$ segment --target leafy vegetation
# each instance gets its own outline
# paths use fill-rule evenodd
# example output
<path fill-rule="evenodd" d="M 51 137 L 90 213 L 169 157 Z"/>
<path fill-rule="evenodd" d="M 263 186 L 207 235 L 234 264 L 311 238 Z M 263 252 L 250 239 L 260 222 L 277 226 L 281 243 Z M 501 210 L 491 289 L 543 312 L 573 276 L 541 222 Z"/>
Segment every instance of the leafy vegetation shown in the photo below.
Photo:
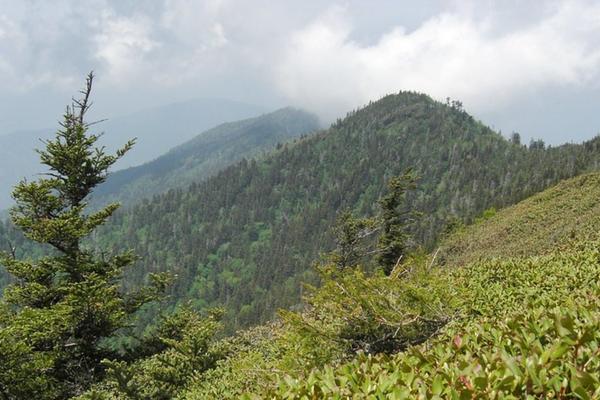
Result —
<path fill-rule="evenodd" d="M 599 349 L 600 337 L 600 239 L 597 234 L 583 239 L 567 240 L 543 256 L 506 257 L 478 261 L 453 269 L 433 266 L 434 255 L 412 254 L 389 274 L 364 272 L 357 266 L 341 269 L 334 263 L 320 265 L 322 285 L 306 292 L 306 308 L 298 311 L 283 311 L 281 321 L 239 333 L 214 347 L 228 350 L 210 369 L 202 370 L 180 385 L 173 397 L 185 399 L 226 398 L 264 399 L 443 398 L 597 398 L 600 379 Z M 595 177 L 579 177 L 539 196 L 559 191 L 578 208 L 578 181 Z M 543 199 L 551 211 L 553 195 Z M 491 218 L 479 225 L 499 223 Z M 540 249 L 530 248 L 534 254 Z"/>
<path fill-rule="evenodd" d="M 222 312 L 214 310 L 204 318 L 188 308 L 182 308 L 164 319 L 150 340 L 143 343 L 141 347 L 146 350 L 151 349 L 150 353 L 133 361 L 121 360 L 104 360 L 103 365 L 107 368 L 106 378 L 87 393 L 78 398 L 83 399 L 115 398 L 136 399 L 171 399 L 185 387 L 188 381 L 205 371 L 214 368 L 217 361 L 224 358 L 228 353 L 229 347 L 226 342 L 214 340 L 221 327 L 219 320 Z"/>
<path fill-rule="evenodd" d="M 466 264 L 481 259 L 501 257 L 541 255 L 561 247 L 566 240 L 579 239 L 583 240 L 594 238 L 600 224 L 600 176 L 596 172 L 579 176 L 573 179 L 560 182 L 554 187 L 533 196 L 515 205 L 499 211 L 487 210 L 475 224 L 469 226 L 457 227 L 451 235 L 441 242 L 437 261 L 454 266 Z"/>
<path fill-rule="evenodd" d="M 338 399 L 361 398 L 491 398 L 568 398 L 591 399 L 600 396 L 600 365 L 598 356 L 600 319 L 600 265 L 599 240 L 575 245 L 568 251 L 557 251 L 542 257 L 480 262 L 452 272 L 448 280 L 449 284 L 461 284 L 463 298 L 459 317 L 444 330 L 443 334 L 422 345 L 412 347 L 396 355 L 373 355 L 361 353 L 350 362 L 313 370 L 299 376 L 288 374 L 280 376 L 277 387 L 262 393 L 254 391 L 252 398 L 333 398 Z"/>
<path fill-rule="evenodd" d="M 51 399 L 70 398 L 87 390 L 91 385 L 104 377 L 105 370 L 101 360 L 121 358 L 119 352 L 110 346 L 109 340 L 130 324 L 135 313 L 146 304 L 161 298 L 169 278 L 161 275 L 150 275 L 152 284 L 133 291 L 121 291 L 120 282 L 124 269 L 134 263 L 135 257 L 130 251 L 112 255 L 95 253 L 83 246 L 83 239 L 109 218 L 119 206 L 114 203 L 92 213 L 86 212 L 86 199 L 94 188 L 106 179 L 107 170 L 134 145 L 131 141 L 113 155 L 106 155 L 102 148 L 95 147 L 99 136 L 88 133 L 89 125 L 85 120 L 93 78 L 90 73 L 82 100 L 76 100 L 65 112 L 63 122 L 54 139 L 45 142 L 45 148 L 39 151 L 41 163 L 50 170 L 45 176 L 33 182 L 23 181 L 15 187 L 13 194 L 16 204 L 11 210 L 12 223 L 30 240 L 44 244 L 52 248 L 51 254 L 35 260 L 17 258 L 15 252 L 0 254 L 0 261 L 14 278 L 14 282 L 5 289 L 0 307 L 0 397 L 8 399 L 26 398 Z"/>
<path fill-rule="evenodd" d="M 326 131 L 282 147 L 266 158 L 242 162 L 199 184 L 158 196 L 116 216 L 115 221 L 88 241 L 82 241 L 116 212 L 116 204 L 92 213 L 84 211 L 91 190 L 106 179 L 106 171 L 132 144 L 110 157 L 94 147 L 97 137 L 89 134 L 84 121 L 89 85 L 83 101 L 76 103 L 78 112 L 67 111 L 63 130 L 39 153 L 52 174 L 33 183 L 24 182 L 15 189 L 14 225 L 28 237 L 47 247 L 22 247 L 10 224 L 2 226 L 10 247 L 1 261 L 16 278 L 5 290 L 0 311 L 0 393 L 4 398 L 155 399 L 242 398 L 246 399 L 377 398 L 597 398 L 600 394 L 600 237 L 595 229 L 600 173 L 587 174 L 561 184 L 506 210 L 494 210 L 566 176 L 597 166 L 597 141 L 547 150 L 540 142 L 528 147 L 506 141 L 469 117 L 456 101 L 445 106 L 413 92 L 388 97 L 353 114 Z M 151 303 L 166 289 L 167 276 L 147 274 L 170 269 L 180 274 L 173 289 L 172 313 L 156 319 Z M 278 320 L 228 336 L 221 333 L 268 318 L 267 309 L 285 304 Z M 144 269 L 121 277 L 134 258 L 125 245 L 135 245 L 148 259 L 140 263 Z M 143 335 L 129 335 L 134 316 L 152 320 Z M 415 162 L 420 187 L 406 170 L 404 157 Z M 429 152 L 441 156 L 429 164 L 415 156 Z M 445 228 L 441 249 L 426 253 Z M 228 311 L 210 308 L 222 300 Z M 310 254 L 320 261 L 307 268 Z M 40 257 L 18 259 L 20 252 Z"/>

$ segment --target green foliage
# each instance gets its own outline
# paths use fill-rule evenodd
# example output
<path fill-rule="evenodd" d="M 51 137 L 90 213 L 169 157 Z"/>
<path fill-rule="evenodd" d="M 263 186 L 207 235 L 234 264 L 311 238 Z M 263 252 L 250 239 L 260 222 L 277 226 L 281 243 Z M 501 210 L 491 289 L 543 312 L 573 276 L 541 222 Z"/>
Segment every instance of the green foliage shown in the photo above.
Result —
<path fill-rule="evenodd" d="M 600 313 L 597 307 L 591 312 L 585 306 L 574 309 L 564 307 L 551 310 L 537 308 L 498 323 L 485 322 L 447 341 L 428 348 L 413 348 L 397 357 L 359 355 L 353 362 L 337 368 L 327 368 L 313 372 L 303 379 L 285 379 L 270 397 L 286 399 L 322 398 L 337 399 L 377 398 L 412 399 L 465 399 L 480 398 L 493 399 L 516 398 L 568 398 L 591 399 L 600 396 L 598 345 L 600 338 Z"/>
<path fill-rule="evenodd" d="M 277 305 L 296 305 L 301 291 L 298 281 L 322 282 L 305 293 L 306 309 L 282 312 L 284 320 L 217 341 L 219 316 L 200 317 L 188 308 L 167 319 L 152 335 L 120 355 L 96 341 L 98 349 L 108 352 L 108 360 L 99 366 L 106 377 L 81 397 L 89 399 L 170 398 L 540 398 L 596 398 L 598 383 L 600 240 L 588 240 L 596 225 L 598 175 L 588 175 L 548 191 L 508 211 L 484 211 L 510 203 L 557 180 L 596 165 L 597 142 L 555 149 L 537 145 L 530 149 L 507 142 L 472 120 L 456 102 L 443 107 L 420 95 L 408 94 L 383 99 L 333 126 L 331 130 L 282 148 L 264 160 L 244 162 L 186 191 L 172 191 L 117 217 L 117 221 L 93 241 L 94 246 L 116 250 L 132 242 L 147 255 L 146 270 L 128 275 L 124 289 L 135 288 L 147 280 L 147 274 L 173 262 L 180 277 L 173 290 L 175 302 L 193 293 L 203 295 L 196 305 L 206 309 L 221 299 L 230 311 L 224 322 L 231 328 L 251 324 L 269 316 Z M 63 381 L 55 375 L 57 362 L 71 358 L 72 327 L 84 308 L 100 314 L 102 325 L 117 326 L 128 315 L 115 310 L 134 310 L 155 294 L 140 295 L 133 303 L 123 300 L 116 284 L 107 288 L 99 267 L 109 265 L 125 266 L 131 259 L 128 253 L 101 263 L 81 256 L 85 279 L 57 292 L 47 289 L 70 278 L 68 257 L 51 255 L 39 260 L 40 269 L 14 259 L 11 268 L 18 277 L 31 275 L 36 281 L 22 289 L 7 289 L 7 299 L 52 304 L 44 309 L 28 305 L 17 312 L 6 306 L 1 316 L 0 349 L 8 367 L 0 367 L 0 379 L 14 379 L 8 397 L 29 396 L 36 389 L 49 399 L 64 396 Z M 431 257 L 420 254 L 404 257 L 385 272 L 367 273 L 373 263 L 356 241 L 376 224 L 376 200 L 383 195 L 388 177 L 406 170 L 405 160 L 413 160 L 423 178 L 419 190 L 405 192 L 400 181 L 382 206 L 391 221 L 384 249 L 405 252 L 402 200 L 416 211 L 428 211 L 408 231 L 421 243 L 433 243 L 441 226 L 458 226 L 456 235 Z M 29 226 L 31 235 L 50 240 L 57 251 L 88 231 L 75 213 L 57 225 Z M 335 247 L 333 264 L 320 268 L 320 276 L 307 270 L 308 257 Z M 51 192 L 39 186 L 30 199 L 56 208 Z M 339 209 L 349 209 L 338 226 L 338 242 L 327 232 Z M 504 257 L 496 260 L 472 255 L 487 251 Z M 78 393 L 90 384 L 77 382 L 67 390 Z M 548 235 L 558 226 L 571 227 L 570 233 L 560 228 L 548 243 Z M 460 227 L 461 223 L 479 218 L 475 227 Z M 459 269 L 435 267 L 439 259 Z M 42 374 L 28 374 L 24 368 L 41 368 Z M 426 149 L 438 162 L 426 163 Z M 505 236 L 472 236 L 492 231 Z M 54 241 L 64 229 L 66 240 Z M 117 283 L 118 273 L 106 279 Z M 361 221 L 354 214 L 370 216 Z"/>
<path fill-rule="evenodd" d="M 228 334 L 239 328 L 267 321 L 272 318 L 277 309 L 297 306 L 300 301 L 302 280 L 315 284 L 319 278 L 309 269 L 312 261 L 337 247 L 331 231 L 340 210 L 349 209 L 354 215 L 372 217 L 378 213 L 377 200 L 382 196 L 391 177 L 400 175 L 411 165 L 420 179 L 418 189 L 406 193 L 406 207 L 423 215 L 407 228 L 414 245 L 431 249 L 445 226 L 454 218 L 464 223 L 470 223 L 485 210 L 510 205 L 563 179 L 595 167 L 599 156 L 597 139 L 585 144 L 530 150 L 526 147 L 516 146 L 468 116 L 464 111 L 435 102 L 426 96 L 413 93 L 403 93 L 386 97 L 355 112 L 328 130 L 299 140 L 257 160 L 243 161 L 198 184 L 158 196 L 122 213 L 118 213 L 96 238 L 98 247 L 117 249 L 130 247 L 142 256 L 142 268 L 127 275 L 130 288 L 143 283 L 148 272 L 161 272 L 167 265 L 179 277 L 169 292 L 174 303 L 201 295 L 200 307 L 226 306 L 227 312 L 224 321 Z M 270 236 L 257 241 L 257 226 L 270 232 Z M 218 250 L 224 243 L 230 243 L 226 249 Z M 143 319 L 153 321 L 150 313 Z"/>
<path fill-rule="evenodd" d="M 283 311 L 283 321 L 245 331 L 219 342 L 228 352 L 210 368 L 181 383 L 177 397 L 183 399 L 228 398 L 262 399 L 267 398 L 458 398 L 596 398 L 600 367 L 597 355 L 600 339 L 600 240 L 568 242 L 543 257 L 508 258 L 480 261 L 461 268 L 449 269 L 432 267 L 436 257 L 417 253 L 405 258 L 388 276 L 381 272 L 370 274 L 361 271 L 359 267 L 341 269 L 335 264 L 320 267 L 322 285 L 318 288 L 309 288 L 305 294 L 306 308 L 297 312 Z M 483 224 L 492 224 L 497 216 L 490 216 Z M 568 186 L 570 191 L 576 191 L 576 186 Z"/>
<path fill-rule="evenodd" d="M 453 271 L 449 277 L 447 271 L 439 270 L 436 274 L 461 290 L 456 293 L 461 317 L 450 323 L 439 336 L 392 356 L 361 353 L 350 362 L 312 370 L 298 376 L 283 374 L 277 387 L 248 398 L 329 398 L 340 399 L 363 398 L 456 398 L 571 398 L 592 399 L 600 396 L 600 360 L 598 356 L 600 341 L 600 241 L 573 243 L 568 250 L 556 251 L 544 257 L 481 262 Z"/>
<path fill-rule="evenodd" d="M 136 258 L 129 250 L 112 256 L 98 255 L 82 246 L 82 240 L 109 218 L 119 206 L 113 204 L 93 213 L 85 213 L 86 200 L 94 188 L 106 179 L 108 169 L 131 148 L 133 142 L 128 143 L 114 155 L 106 155 L 102 149 L 95 147 L 98 136 L 88 133 L 89 124 L 83 120 L 90 105 L 89 100 L 93 77 L 90 73 L 82 100 L 75 100 L 72 107 L 68 107 L 55 139 L 45 142 L 45 149 L 39 151 L 41 162 L 50 169 L 46 176 L 34 182 L 21 182 L 12 193 L 17 205 L 11 210 L 12 223 L 29 239 L 46 245 L 52 249 L 49 254 L 36 260 L 16 258 L 14 247 L 0 257 L 0 262 L 13 277 L 13 283 L 5 289 L 2 301 L 3 313 L 0 319 L 0 359 L 3 366 L 0 372 L 0 394 L 5 398 L 68 398 L 81 392 L 103 377 L 104 371 L 101 360 L 105 358 L 115 359 L 119 356 L 106 345 L 106 341 L 131 322 L 131 316 L 143 305 L 158 298 L 166 287 L 167 279 L 163 276 L 151 275 L 152 285 L 133 292 L 121 291 L 120 282 L 124 269 L 131 265 Z"/>
<path fill-rule="evenodd" d="M 217 174 L 221 170 L 243 159 L 248 159 L 258 156 L 262 153 L 273 150 L 284 142 L 316 130 L 320 127 L 316 116 L 303 111 L 291 108 L 285 108 L 258 117 L 222 124 L 200 134 L 193 139 L 171 150 L 157 159 L 139 166 L 118 171 L 111 175 L 105 184 L 101 185 L 95 193 L 94 204 L 107 200 L 118 201 L 126 205 L 130 205 L 157 194 L 163 193 L 171 189 L 183 188 Z"/>
<path fill-rule="evenodd" d="M 406 208 L 421 213 L 422 217 L 409 226 L 410 244 L 432 249 L 446 226 L 471 222 L 485 210 L 510 205 L 559 181 L 597 167 L 600 156 L 598 138 L 582 144 L 531 149 L 513 144 L 472 118 L 456 105 L 439 103 L 422 94 L 403 92 L 382 99 L 352 113 L 328 130 L 298 140 L 255 160 L 244 160 L 219 172 L 212 178 L 141 201 L 136 207 L 117 213 L 94 237 L 93 246 L 117 252 L 131 247 L 141 256 L 140 267 L 126 272 L 125 288 L 133 289 L 145 283 L 149 273 L 163 272 L 168 268 L 178 276 L 170 290 L 171 306 L 192 298 L 201 310 L 224 304 L 227 311 L 224 321 L 226 332 L 270 320 L 278 308 L 297 307 L 301 297 L 301 282 L 317 283 L 318 277 L 310 268 L 311 262 L 336 247 L 331 230 L 340 210 L 349 209 L 355 215 L 371 217 L 377 214 L 377 200 L 382 196 L 391 177 L 401 174 L 411 165 L 420 177 L 419 188 L 406 194 Z M 7 248 L 5 237 L 17 247 L 17 253 L 28 252 L 11 233 L 3 235 L 0 227 L 0 247 Z M 150 310 L 141 316 L 141 324 L 152 323 L 155 314 Z M 229 246 L 218 251 L 226 242 Z"/>
<path fill-rule="evenodd" d="M 376 218 L 356 218 L 349 209 L 341 213 L 333 229 L 335 248 L 327 255 L 327 259 L 341 269 L 355 267 L 365 260 L 365 256 L 372 251 L 368 239 L 376 233 L 379 229 Z"/>
<path fill-rule="evenodd" d="M 385 274 L 389 275 L 392 271 L 408 253 L 409 229 L 414 220 L 415 213 L 406 209 L 406 195 L 408 191 L 416 189 L 416 179 L 409 169 L 401 175 L 392 177 L 387 184 L 387 193 L 378 200 L 379 208 L 375 217 L 367 218 L 356 218 L 350 210 L 343 211 L 335 224 L 333 230 L 335 249 L 327 255 L 328 260 L 342 269 L 357 266 L 362 262 L 366 262 L 369 255 L 377 254 L 377 266 L 382 268 Z"/>
<path fill-rule="evenodd" d="M 220 319 L 222 315 L 222 310 L 213 310 L 205 317 L 201 317 L 195 312 L 185 307 L 165 319 L 152 336 L 146 339 L 143 348 L 152 354 L 135 362 L 105 360 L 103 364 L 107 369 L 106 377 L 100 385 L 79 398 L 84 399 L 166 399 L 173 399 L 184 389 L 190 380 L 215 366 L 217 361 L 227 355 L 227 346 L 222 342 L 215 342 L 214 337 L 221 328 Z"/>
<path fill-rule="evenodd" d="M 565 241 L 576 239 L 582 240 L 594 238 L 600 224 L 600 173 L 589 173 L 560 183 L 554 187 L 531 197 L 516 205 L 494 212 L 486 212 L 476 224 L 458 229 L 441 242 L 439 255 L 436 260 L 450 266 L 464 265 L 482 259 L 517 256 L 541 255 L 562 247 Z"/>
<path fill-rule="evenodd" d="M 409 264 L 402 264 L 389 276 L 379 273 L 369 276 L 357 269 L 339 271 L 333 266 L 321 267 L 322 285 L 318 288 L 311 288 L 310 294 L 306 298 L 307 310 L 300 313 L 282 312 L 285 321 L 304 336 L 313 336 L 326 339 L 332 342 L 332 346 L 338 347 L 350 354 L 360 351 L 368 353 L 392 353 L 403 349 L 410 345 L 422 342 L 435 333 L 447 322 L 453 312 L 449 290 L 444 282 L 415 266 L 410 270 Z"/>
<path fill-rule="evenodd" d="M 406 194 L 408 190 L 414 190 L 416 187 L 416 178 L 409 169 L 403 175 L 391 178 L 388 184 L 388 193 L 379 200 L 379 204 L 381 208 L 382 231 L 378 240 L 378 248 L 380 252 L 377 258 L 380 265 L 383 269 L 385 273 L 389 275 L 407 253 L 407 242 L 409 238 L 408 232 L 408 226 L 414 213 L 406 208 Z"/>
<path fill-rule="evenodd" d="M 179 399 L 234 399 L 241 398 L 243 394 L 251 390 L 264 391 L 273 385 L 273 380 L 277 374 L 284 370 L 301 369 L 321 364 L 300 355 L 304 344 L 295 339 L 303 339 L 283 331 L 281 324 L 273 323 L 240 332 L 233 337 L 225 340 L 230 349 L 229 356 L 219 361 L 215 368 L 193 378 L 179 395 Z M 319 354 L 324 358 L 334 350 L 323 347 L 325 354 Z M 292 360 L 293 356 L 299 356 Z"/>
<path fill-rule="evenodd" d="M 11 322 L 12 316 L 9 311 L 2 309 L 0 313 L 0 365 L 0 395 L 6 399 L 20 399 L 36 394 L 38 399 L 54 399 L 59 395 L 58 382 L 44 373 L 51 369 L 56 358 L 52 351 L 34 351 L 32 344 L 33 340 L 26 340 L 19 326 Z M 41 333 L 30 329 L 27 333 L 33 335 Z"/>

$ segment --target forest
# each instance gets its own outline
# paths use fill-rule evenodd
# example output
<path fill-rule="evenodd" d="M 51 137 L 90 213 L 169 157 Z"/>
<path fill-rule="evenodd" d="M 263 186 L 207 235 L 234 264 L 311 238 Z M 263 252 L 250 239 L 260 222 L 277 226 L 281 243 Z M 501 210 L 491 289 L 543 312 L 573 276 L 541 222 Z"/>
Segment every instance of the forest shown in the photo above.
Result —
<path fill-rule="evenodd" d="M 16 203 L 0 230 L 3 296 L 0 308 L 0 390 L 1 398 L 77 399 L 334 398 L 597 398 L 600 393 L 598 346 L 600 342 L 600 259 L 597 233 L 599 137 L 585 143 L 548 147 L 540 140 L 523 145 L 516 134 L 508 140 L 469 115 L 458 101 L 438 102 L 421 93 L 401 92 L 375 101 L 335 122 L 329 129 L 305 135 L 310 117 L 300 116 L 298 138 L 256 152 L 188 185 L 178 180 L 169 190 L 119 208 L 119 204 L 89 204 L 95 190 L 109 180 L 110 168 L 136 144 L 131 140 L 113 154 L 106 154 L 86 118 L 93 79 L 90 73 L 81 99 L 68 108 L 57 134 L 40 149 L 40 161 L 51 172 L 35 181 L 22 181 L 12 192 Z M 163 179 L 180 176 L 166 167 Z"/>
<path fill-rule="evenodd" d="M 383 195 L 388 180 L 411 167 L 419 178 L 416 190 L 408 194 L 407 207 L 421 215 L 410 222 L 411 247 L 432 250 L 442 233 L 457 224 L 470 223 L 485 210 L 513 204 L 562 180 L 598 168 L 600 140 L 595 139 L 580 145 L 571 144 L 547 148 L 539 141 L 527 146 L 508 140 L 476 121 L 457 105 L 439 103 L 422 94 L 401 93 L 386 97 L 350 114 L 327 130 L 296 140 L 261 158 L 240 161 L 205 181 L 153 197 L 117 214 L 100 229 L 94 241 L 99 247 L 116 251 L 131 247 L 141 258 L 141 268 L 126 278 L 132 287 L 143 282 L 148 272 L 172 271 L 178 276 L 170 292 L 173 303 L 190 299 L 198 310 L 224 304 L 229 331 L 268 321 L 279 308 L 293 307 L 299 303 L 303 281 L 314 284 L 319 280 L 309 267 L 323 253 L 333 249 L 332 226 L 342 211 L 349 210 L 360 216 L 372 216 L 377 210 L 377 199 Z"/>

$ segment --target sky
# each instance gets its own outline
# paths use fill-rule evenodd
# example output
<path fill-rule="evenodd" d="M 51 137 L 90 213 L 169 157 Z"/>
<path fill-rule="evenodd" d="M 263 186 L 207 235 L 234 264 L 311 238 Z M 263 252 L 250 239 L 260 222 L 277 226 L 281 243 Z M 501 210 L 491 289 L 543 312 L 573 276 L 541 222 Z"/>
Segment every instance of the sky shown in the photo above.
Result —
<path fill-rule="evenodd" d="M 68 1 L 0 0 L 0 133 L 54 126 L 69 99 L 82 85 L 85 74 L 92 69 L 96 74 L 94 115 L 109 118 L 147 108 L 195 98 L 216 97 L 242 101 L 271 108 L 292 105 L 317 113 L 325 123 L 384 95 L 404 90 L 422 91 L 441 101 L 449 97 L 462 101 L 468 112 L 506 135 L 517 130 L 525 140 L 541 138 L 551 144 L 588 140 L 600 132 L 600 1 L 571 0 L 537 1 L 454 1 L 348 0 L 344 1 L 234 0 L 102 0 Z"/>

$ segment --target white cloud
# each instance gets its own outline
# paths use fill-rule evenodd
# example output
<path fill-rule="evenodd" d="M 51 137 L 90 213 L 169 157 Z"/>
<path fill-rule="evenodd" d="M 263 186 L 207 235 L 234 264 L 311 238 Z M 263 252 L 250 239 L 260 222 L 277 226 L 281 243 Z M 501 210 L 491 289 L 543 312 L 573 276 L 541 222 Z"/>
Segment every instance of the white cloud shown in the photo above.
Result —
<path fill-rule="evenodd" d="M 107 12 L 100 23 L 101 29 L 93 38 L 96 45 L 95 57 L 103 62 L 108 79 L 118 83 L 122 83 L 140 75 L 140 71 L 145 69 L 148 62 L 146 55 L 159 46 L 158 42 L 151 38 L 151 24 L 148 19 L 141 17 L 128 18 L 115 16 Z"/>
<path fill-rule="evenodd" d="M 208 0 L 204 1 L 182 0 L 166 0 L 163 14 L 161 17 L 161 23 L 162 27 L 176 37 L 178 42 L 185 43 L 190 46 L 199 46 L 205 49 L 223 47 L 227 42 L 227 40 L 223 26 L 219 20 L 221 17 L 221 13 L 226 4 L 224 0 Z"/>
<path fill-rule="evenodd" d="M 599 99 L 600 39 L 600 3 L 582 0 L 511 1 L 437 0 L 416 3 L 409 0 L 389 0 L 373 3 L 360 0 L 249 1 L 231 0 L 161 0 L 138 2 L 115 0 L 18 0 L 0 0 L 0 100 L 8 106 L 0 111 L 0 127 L 18 125 L 18 110 L 31 110 L 32 98 L 40 104 L 35 112 L 52 121 L 54 111 L 45 104 L 67 101 L 89 69 L 97 72 L 98 105 L 108 114 L 129 112 L 136 109 L 199 96 L 226 97 L 273 106 L 290 104 L 316 111 L 327 120 L 385 94 L 405 89 L 422 91 L 441 99 L 448 96 L 464 101 L 467 110 L 486 119 L 488 110 L 499 110 L 503 118 L 487 119 L 498 126 L 515 117 L 509 106 L 522 111 L 537 92 L 554 93 L 555 99 L 541 99 L 538 110 L 566 99 L 565 92 L 582 105 Z M 575 107 L 561 118 L 573 122 L 586 120 L 585 131 L 597 131 L 599 116 Z M 547 121 L 545 115 L 524 116 L 523 120 Z M 543 129 L 566 130 L 546 122 Z"/>
<path fill-rule="evenodd" d="M 295 103 L 316 111 L 326 110 L 329 118 L 365 102 L 399 90 L 418 90 L 442 99 L 448 96 L 462 100 L 472 109 L 481 110 L 498 107 L 527 92 L 554 85 L 592 85 L 600 74 L 600 5 L 581 2 L 563 2 L 541 19 L 508 32 L 499 33 L 496 24 L 502 23 L 489 18 L 477 19 L 468 14 L 446 12 L 428 19 L 415 30 L 408 32 L 400 26 L 390 29 L 371 45 L 361 45 L 352 39 L 352 22 L 344 10 L 336 6 L 304 28 L 292 34 L 287 47 L 282 54 L 275 71 L 276 83 L 283 93 Z"/>

